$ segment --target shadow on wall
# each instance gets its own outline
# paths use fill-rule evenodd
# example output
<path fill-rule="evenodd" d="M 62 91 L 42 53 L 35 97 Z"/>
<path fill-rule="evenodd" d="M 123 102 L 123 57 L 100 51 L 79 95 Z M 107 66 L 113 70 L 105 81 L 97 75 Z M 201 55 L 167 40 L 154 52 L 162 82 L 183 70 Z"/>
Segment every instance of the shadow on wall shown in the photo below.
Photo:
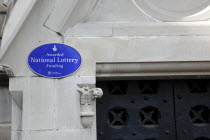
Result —
<path fill-rule="evenodd" d="M 9 92 L 9 79 L 6 73 L 0 72 L 0 140 L 11 140 L 11 107 L 12 101 L 11 94 Z"/>

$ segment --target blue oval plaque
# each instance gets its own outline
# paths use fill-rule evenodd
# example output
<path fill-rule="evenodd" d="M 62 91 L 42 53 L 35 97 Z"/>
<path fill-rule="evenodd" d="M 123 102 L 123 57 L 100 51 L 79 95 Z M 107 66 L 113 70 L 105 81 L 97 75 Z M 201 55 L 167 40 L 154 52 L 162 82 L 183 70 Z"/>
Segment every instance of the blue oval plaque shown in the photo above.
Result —
<path fill-rule="evenodd" d="M 73 48 L 69 46 L 62 44 L 53 43 L 51 44 L 47 44 L 40 46 L 32 51 L 28 57 L 28 65 L 33 72 L 39 75 L 50 78 L 60 78 L 65 77 L 71 74 L 72 74 L 78 70 L 81 64 L 81 57 L 79 53 Z"/>

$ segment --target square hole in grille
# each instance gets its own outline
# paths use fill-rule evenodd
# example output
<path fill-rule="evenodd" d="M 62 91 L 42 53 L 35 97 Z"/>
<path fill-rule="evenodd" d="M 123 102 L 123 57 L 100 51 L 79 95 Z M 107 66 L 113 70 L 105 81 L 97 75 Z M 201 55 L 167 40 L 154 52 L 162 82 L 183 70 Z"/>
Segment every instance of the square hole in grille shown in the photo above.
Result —
<path fill-rule="evenodd" d="M 140 93 L 143 94 L 157 94 L 159 85 L 158 81 L 140 81 L 139 84 Z"/>
<path fill-rule="evenodd" d="M 114 81 L 116 82 L 112 82 L 108 84 L 109 94 L 114 95 L 121 95 L 126 94 L 128 86 L 127 82 L 125 81 Z"/>
<path fill-rule="evenodd" d="M 152 106 L 147 106 L 140 110 L 140 124 L 143 125 L 158 125 L 159 123 L 160 117 L 160 113 L 158 109 Z"/>
<path fill-rule="evenodd" d="M 191 93 L 203 93 L 208 92 L 209 82 L 209 80 L 189 80 L 187 83 L 189 89 Z"/>

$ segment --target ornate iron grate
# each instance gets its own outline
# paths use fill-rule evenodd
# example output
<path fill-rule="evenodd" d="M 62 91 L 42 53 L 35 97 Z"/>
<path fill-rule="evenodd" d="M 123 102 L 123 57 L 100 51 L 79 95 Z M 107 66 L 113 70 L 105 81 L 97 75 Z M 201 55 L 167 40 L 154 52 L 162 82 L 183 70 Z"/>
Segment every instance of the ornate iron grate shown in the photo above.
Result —
<path fill-rule="evenodd" d="M 203 105 L 197 105 L 193 107 L 192 107 L 189 114 L 190 114 L 190 118 L 193 123 L 196 124 L 202 124 L 209 123 L 210 119 L 210 112 L 209 108 Z"/>
<path fill-rule="evenodd" d="M 158 88 L 158 82 L 156 81 L 140 81 L 139 84 L 140 93 L 143 94 L 157 94 Z"/>
<path fill-rule="evenodd" d="M 110 82 L 108 85 L 109 90 L 109 94 L 114 95 L 121 95 L 126 94 L 127 87 L 127 83 L 125 82 L 118 81 L 116 82 Z"/>
<path fill-rule="evenodd" d="M 205 137 L 201 137 L 194 139 L 195 140 L 210 140 L 209 138 Z"/>
<path fill-rule="evenodd" d="M 208 91 L 209 84 L 209 80 L 189 80 L 188 82 L 188 86 L 191 93 L 204 93 Z"/>
<path fill-rule="evenodd" d="M 210 136 L 210 99 L 209 80 L 189 80 L 157 81 L 142 81 L 105 81 L 97 82 L 97 87 L 101 87 L 104 91 L 104 95 L 101 99 L 97 99 L 97 139 L 100 140 L 209 140 Z M 198 93 L 200 94 L 193 94 Z"/>
<path fill-rule="evenodd" d="M 140 115 L 140 121 L 141 125 L 158 125 L 160 120 L 160 113 L 158 109 L 154 107 L 150 106 L 149 106 L 147 107 L 146 107 L 142 109 L 141 108 Z"/>
<path fill-rule="evenodd" d="M 111 127 L 112 126 L 117 126 L 121 127 L 122 126 L 127 125 L 128 117 L 128 115 L 126 109 L 120 107 L 116 107 L 114 108 L 110 110 L 109 109 L 108 116 L 108 121 Z"/>

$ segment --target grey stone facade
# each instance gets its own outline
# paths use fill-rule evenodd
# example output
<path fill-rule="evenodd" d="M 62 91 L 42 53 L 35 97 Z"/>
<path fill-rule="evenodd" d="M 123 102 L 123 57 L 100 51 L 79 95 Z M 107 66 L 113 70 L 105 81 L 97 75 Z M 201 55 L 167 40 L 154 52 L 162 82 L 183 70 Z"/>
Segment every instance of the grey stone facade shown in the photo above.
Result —
<path fill-rule="evenodd" d="M 43 0 L 17 0 L 10 13 L 4 28 L 2 39 L 0 54 L 0 65 L 9 67 L 11 71 L 0 69 L 5 74 L 9 74 L 9 85 L 0 88 L 0 140 L 9 140 L 11 131 L 11 140 L 96 140 L 96 117 L 94 113 L 91 117 L 86 120 L 81 116 L 81 105 L 80 101 L 81 95 L 78 91 L 78 85 L 90 85 L 93 89 L 96 82 L 96 78 L 105 79 L 124 79 L 165 78 L 208 77 L 210 74 L 210 45 L 210 23 L 209 25 L 210 12 L 209 8 L 210 4 L 208 0 L 195 1 L 191 0 L 160 0 L 156 1 L 150 0 Z M 27 58 L 29 54 L 34 48 L 47 43 L 63 43 L 73 47 L 81 54 L 83 60 L 81 68 L 74 74 L 65 78 L 59 79 L 50 79 L 41 77 L 33 73 L 27 66 Z M 95 104 L 93 99 L 92 113 L 95 111 Z M 92 123 L 88 122 L 90 118 Z"/>

